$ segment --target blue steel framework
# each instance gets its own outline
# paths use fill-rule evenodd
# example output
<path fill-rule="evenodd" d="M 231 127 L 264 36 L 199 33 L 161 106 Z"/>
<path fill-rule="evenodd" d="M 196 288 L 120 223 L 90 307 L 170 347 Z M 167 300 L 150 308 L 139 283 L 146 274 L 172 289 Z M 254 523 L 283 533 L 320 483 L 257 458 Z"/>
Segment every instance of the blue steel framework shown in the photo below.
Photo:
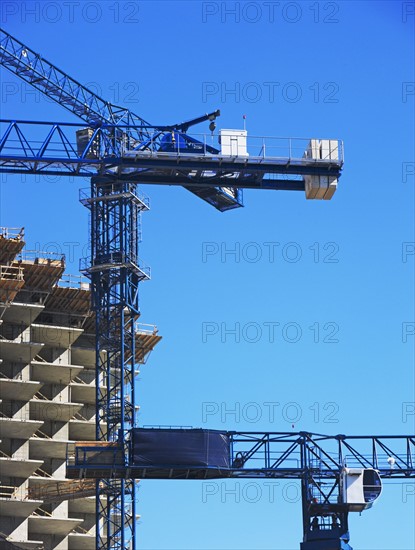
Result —
<path fill-rule="evenodd" d="M 139 183 L 183 186 L 190 190 L 196 189 L 200 195 L 202 189 L 211 193 L 203 198 L 219 210 L 234 208 L 236 196 L 240 207 L 242 198 L 237 189 L 289 190 L 305 191 L 305 175 L 340 177 L 343 161 L 343 146 L 340 140 L 331 140 L 337 157 L 324 159 L 305 158 L 303 154 L 310 140 L 303 138 L 258 138 L 257 150 L 248 157 L 225 157 L 206 143 L 207 135 L 201 135 L 199 141 L 186 134 L 175 134 L 200 144 L 201 152 L 196 154 L 183 147 L 179 140 L 167 150 L 163 150 L 162 136 L 171 136 L 170 132 L 162 134 L 152 126 L 152 137 L 146 141 L 145 148 L 132 150 L 119 148 L 113 134 L 132 131 L 136 128 L 106 124 L 93 130 L 89 139 L 81 146 L 75 142 L 75 133 L 83 128 L 80 124 L 0 120 L 0 166 L 2 171 L 12 173 L 30 173 L 87 177 L 97 175 L 106 175 L 110 178 L 122 179 Z M 273 152 L 271 147 L 266 148 L 267 140 L 274 140 L 276 156 L 265 155 L 265 150 Z M 231 191 L 236 185 L 235 196 Z"/>
<path fill-rule="evenodd" d="M 349 507 L 342 499 L 340 487 L 341 473 L 344 467 L 376 469 L 382 479 L 415 479 L 415 436 L 352 436 L 340 435 L 332 436 L 303 432 L 273 432 L 269 433 L 247 432 L 224 432 L 229 439 L 229 468 L 208 467 L 150 463 L 145 466 L 134 463 L 133 449 L 120 447 L 106 448 L 77 445 L 68 454 L 67 472 L 70 477 L 96 478 L 104 475 L 122 479 L 127 475 L 142 479 L 215 479 L 219 478 L 264 479 L 297 479 L 301 481 L 303 511 L 303 537 L 302 550 L 350 550 L 348 521 Z M 157 435 L 157 429 L 142 430 Z"/>
<path fill-rule="evenodd" d="M 127 126 L 127 129 L 119 130 L 116 134 L 106 133 L 112 138 L 113 146 L 117 151 L 126 146 L 131 149 L 143 146 L 150 138 L 154 139 L 154 132 L 150 132 L 148 128 L 154 128 L 142 118 L 124 107 L 116 106 L 106 101 L 52 64 L 40 55 L 8 33 L 4 29 L 0 29 L 0 63 L 7 69 L 54 101 L 86 122 L 90 127 L 97 128 L 103 125 Z M 190 126 L 208 120 L 212 121 L 221 113 L 217 111 L 193 120 L 167 126 L 157 127 L 158 133 L 162 136 L 164 131 L 178 130 L 185 133 Z M 221 197 L 224 191 L 219 187 L 213 190 L 193 187 L 190 191 L 216 206 L 215 196 Z M 233 199 L 227 200 L 227 208 L 236 208 L 242 206 L 242 194 L 236 189 Z"/>
<path fill-rule="evenodd" d="M 105 178 L 93 177 L 91 181 L 91 193 L 89 198 L 82 195 L 81 202 L 90 209 L 91 223 L 91 254 L 84 271 L 90 278 L 95 316 L 96 350 L 96 440 L 101 441 L 127 441 L 130 427 L 136 425 L 135 410 L 135 361 L 136 357 L 135 342 L 136 321 L 139 317 L 138 282 L 149 278 L 149 271 L 139 266 L 138 253 L 140 214 L 149 208 L 148 200 L 137 194 L 135 185 L 128 182 L 107 182 Z M 110 476 L 96 482 L 97 548 L 107 548 L 116 549 L 135 548 L 135 482 L 131 479 L 114 479 Z"/>
<path fill-rule="evenodd" d="M 111 105 L 51 64 L 5 31 L 0 29 L 0 63 L 16 75 L 85 121 L 93 130 L 92 141 L 79 153 L 77 145 L 72 145 L 73 135 L 68 138 L 59 124 L 52 124 L 47 137 L 39 148 L 28 143 L 33 135 L 23 136 L 19 123 L 8 124 L 0 143 L 0 150 L 5 153 L 0 170 L 32 173 L 52 167 L 62 175 L 73 173 L 74 162 L 76 175 L 86 175 L 80 169 L 82 165 L 95 164 L 91 173 L 91 197 L 82 196 L 81 200 L 91 211 L 91 263 L 82 266 L 91 280 L 93 308 L 96 316 L 96 407 L 97 439 L 105 441 L 125 441 L 125 437 L 135 421 L 135 323 L 139 315 L 138 296 L 138 282 L 149 277 L 149 273 L 138 265 L 138 225 L 141 211 L 148 209 L 148 203 L 137 195 L 134 170 L 127 178 L 117 178 L 117 172 L 112 165 L 123 149 L 140 150 L 150 140 L 159 142 L 163 134 L 161 129 L 148 130 L 148 124 L 140 117 L 121 107 Z M 118 480 L 104 479 L 102 483 L 97 482 L 96 545 L 98 549 L 127 550 L 135 549 L 135 480 Z M 223 194 L 222 189 L 203 189 L 195 187 L 190 190 L 220 209 L 242 206 L 239 191 L 226 195 L 226 204 L 219 201 Z M 175 136 L 175 130 L 182 132 L 193 124 L 206 120 L 214 120 L 219 113 L 215 112 L 195 120 L 165 128 L 165 132 Z M 7 150 L 8 140 L 13 134 L 17 137 L 12 146 L 12 160 Z M 102 156 L 112 170 L 102 169 Z M 92 155 L 95 160 L 100 159 L 101 168 L 90 160 Z M 110 177 L 98 177 L 98 174 L 110 174 Z M 104 383 L 109 391 L 102 391 Z M 100 429 L 103 421 L 106 429 Z M 97 156 L 97 135 L 99 143 Z"/>
<path fill-rule="evenodd" d="M 73 139 L 78 125 L 38 122 L 1 121 L 2 129 L 0 143 L 0 171 L 8 173 L 39 173 L 91 177 L 90 197 L 82 195 L 81 200 L 91 211 L 91 259 L 82 267 L 91 279 L 94 311 L 96 315 L 97 427 L 97 440 L 109 445 L 108 449 L 122 449 L 122 456 L 127 456 L 128 438 L 135 421 L 134 346 L 135 323 L 138 317 L 138 283 L 149 277 L 149 271 L 140 265 L 138 258 L 138 229 L 141 212 L 148 208 L 148 202 L 137 194 L 136 183 L 151 183 L 183 186 L 221 211 L 242 206 L 241 188 L 304 190 L 304 176 L 313 175 L 339 177 L 343 162 L 342 142 L 337 142 L 335 159 L 317 160 L 292 153 L 293 143 L 289 139 L 287 155 L 265 156 L 265 144 L 258 154 L 245 158 L 225 158 L 204 139 L 200 140 L 185 134 L 192 125 L 208 120 L 212 121 L 221 113 L 217 111 L 183 123 L 167 126 L 152 126 L 134 113 L 105 101 L 51 64 L 5 31 L 0 30 L 0 63 L 16 75 L 85 121 L 92 132 L 81 148 Z M 128 550 L 135 547 L 135 494 L 134 475 L 126 468 L 123 475 L 103 475 L 104 485 L 97 485 L 97 497 L 104 493 L 107 499 L 97 499 L 97 549 Z M 310 486 L 317 487 L 315 477 L 328 477 L 321 465 L 330 460 L 330 455 L 316 468 L 308 467 L 307 453 L 314 453 L 303 445 L 302 467 L 293 475 L 302 479 L 303 495 L 304 541 L 309 534 L 311 518 L 321 512 L 311 507 L 307 496 Z M 264 445 L 263 434 L 251 450 L 253 454 Z M 246 465 L 249 454 L 235 456 L 242 466 Z M 273 478 L 283 472 L 275 467 Z M 102 383 L 107 384 L 108 392 L 102 392 Z M 327 509 L 322 508 L 321 517 L 327 516 Z M 39 136 L 46 131 L 46 135 L 39 143 Z M 264 475 L 256 470 L 255 477 Z M 247 477 L 246 468 L 240 474 Z M 107 428 L 101 431 L 102 421 Z"/>

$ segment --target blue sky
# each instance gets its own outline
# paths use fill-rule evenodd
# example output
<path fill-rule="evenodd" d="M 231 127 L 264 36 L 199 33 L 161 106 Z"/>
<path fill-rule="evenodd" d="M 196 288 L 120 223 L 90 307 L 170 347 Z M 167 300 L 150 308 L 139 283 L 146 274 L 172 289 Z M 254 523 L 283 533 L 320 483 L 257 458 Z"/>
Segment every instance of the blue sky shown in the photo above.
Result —
<path fill-rule="evenodd" d="M 140 422 L 144 425 L 172 425 L 266 431 L 305 430 L 331 434 L 414 434 L 414 416 L 403 417 L 403 408 L 414 402 L 414 336 L 402 334 L 412 330 L 414 319 L 414 178 L 413 174 L 414 116 L 413 2 L 65 2 L 19 2 L 4 0 L 1 14 L 2 26 L 79 81 L 99 89 L 105 98 L 124 105 L 154 124 L 170 124 L 220 108 L 219 128 L 242 128 L 244 113 L 249 135 L 339 138 L 345 142 L 345 167 L 333 201 L 306 201 L 302 193 L 245 191 L 245 208 L 221 214 L 181 188 L 146 186 L 143 190 L 151 199 L 151 211 L 143 216 L 142 258 L 152 267 L 152 280 L 141 287 L 142 322 L 156 323 L 164 339 L 140 371 Z M 260 483 L 256 488 L 228 485 L 242 495 L 239 502 L 218 482 L 218 493 L 203 499 L 204 486 L 198 482 L 143 481 L 139 493 L 139 546 L 141 550 L 297 549 L 301 538 L 301 510 L 295 486 L 282 483 L 275 488 L 275 503 Z M 3 175 L 1 180 L 0 219 L 1 226 L 25 226 L 28 247 L 66 252 L 68 272 L 75 273 L 87 239 L 87 212 L 78 201 L 78 190 L 89 182 Z M 415 498 L 406 485 L 389 483 L 374 510 L 350 517 L 351 545 L 362 550 L 409 550 L 415 546 L 413 515 Z M 31 91 L 10 73 L 4 72 L 1 85 L 3 118 L 75 122 L 74 116 Z M 216 403 L 220 413 L 202 417 L 207 403 Z M 253 403 L 260 413 L 253 423 L 246 407 Z M 275 418 L 270 418 L 266 402 L 278 403 Z M 268 323 L 278 323 L 274 342 L 269 338 Z M 253 503 L 248 490 L 262 490 L 259 500 Z M 240 342 L 225 331 L 234 327 L 241 333 Z M 207 246 L 219 251 L 202 259 Z M 251 330 L 257 330 L 260 337 L 254 344 Z M 239 248 L 239 255 L 225 252 Z M 228 412 L 239 407 L 240 415 Z M 218 333 L 205 335 L 213 327 Z"/>

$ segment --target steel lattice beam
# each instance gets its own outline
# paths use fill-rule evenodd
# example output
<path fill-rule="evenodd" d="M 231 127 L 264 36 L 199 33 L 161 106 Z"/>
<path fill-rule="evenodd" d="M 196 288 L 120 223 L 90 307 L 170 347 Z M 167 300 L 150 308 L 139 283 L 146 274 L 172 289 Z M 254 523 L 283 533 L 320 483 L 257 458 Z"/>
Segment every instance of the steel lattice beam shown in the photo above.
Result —
<path fill-rule="evenodd" d="M 94 128 L 107 124 L 127 125 L 127 128 L 113 135 L 114 147 L 120 150 L 126 143 L 131 149 L 149 139 L 148 123 L 142 118 L 124 107 L 116 106 L 105 100 L 70 76 L 4 30 L 0 28 L 0 64 L 21 79 L 81 119 Z M 191 126 L 206 120 L 213 120 L 221 114 L 218 110 L 214 112 L 180 124 L 160 127 L 166 131 L 176 128 L 186 130 Z M 233 201 L 233 207 L 240 207 L 241 200 L 238 196 L 238 200 Z M 191 189 L 190 191 L 206 200 L 197 189 Z M 207 200 L 216 207 L 215 197 L 213 194 L 213 200 Z M 216 191 L 220 196 L 222 192 L 221 188 L 217 186 Z"/>
<path fill-rule="evenodd" d="M 68 472 L 71 477 L 96 477 L 103 474 L 119 478 L 130 477 L 144 479 L 209 479 L 228 478 L 251 479 L 297 479 L 301 481 L 303 517 L 303 537 L 302 550 L 315 550 L 325 548 L 344 550 L 352 550 L 349 545 L 348 516 L 350 509 L 341 492 L 341 480 L 345 468 L 376 470 L 381 478 L 415 480 L 415 436 L 348 436 L 342 435 L 330 436 L 305 432 L 221 432 L 228 442 L 229 455 L 225 460 L 230 467 L 184 465 L 152 463 L 147 457 L 144 464 L 134 463 L 134 445 L 121 459 L 117 457 L 117 452 L 121 453 L 123 448 L 101 449 L 101 457 L 107 454 L 108 460 L 96 460 L 100 449 L 98 442 L 95 449 L 77 446 L 74 460 L 68 462 Z M 158 456 L 158 433 L 163 434 L 168 430 L 139 430 L 151 435 L 154 447 L 150 456 Z M 190 430 L 174 429 L 175 436 Z M 165 439 L 161 439 L 160 444 L 165 453 Z M 323 539 L 332 546 L 324 546 Z"/>

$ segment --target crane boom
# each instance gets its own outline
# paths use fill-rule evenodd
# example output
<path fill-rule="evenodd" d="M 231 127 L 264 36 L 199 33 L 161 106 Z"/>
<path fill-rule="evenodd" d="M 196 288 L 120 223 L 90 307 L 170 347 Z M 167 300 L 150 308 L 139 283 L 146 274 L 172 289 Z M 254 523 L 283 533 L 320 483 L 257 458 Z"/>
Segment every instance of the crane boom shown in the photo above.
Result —
<path fill-rule="evenodd" d="M 103 99 L 91 90 L 75 80 L 3 29 L 0 29 L 0 63 L 7 69 L 54 101 L 92 126 L 99 126 L 103 124 L 126 124 L 137 128 L 137 140 L 145 139 L 148 135 L 145 129 L 141 130 L 140 126 L 149 126 L 149 123 L 137 115 L 122 107 L 116 106 Z"/>
<path fill-rule="evenodd" d="M 343 143 L 339 140 L 314 140 L 309 138 L 251 138 L 246 141 L 249 155 L 239 156 L 221 154 L 210 145 L 208 135 L 198 135 L 196 140 L 186 134 L 189 143 L 197 145 L 198 151 L 183 149 L 181 140 L 167 146 L 160 144 L 160 131 L 154 127 L 146 128 L 151 134 L 144 149 L 129 149 L 114 142 L 113 135 L 130 130 L 127 126 L 104 125 L 88 133 L 84 142 L 74 138 L 84 131 L 79 125 L 71 123 L 51 123 L 8 120 L 0 120 L 0 170 L 11 173 L 42 173 L 83 177 L 99 175 L 147 184 L 180 185 L 192 190 L 199 188 L 210 189 L 222 196 L 217 199 L 216 208 L 223 209 L 234 206 L 238 189 L 305 190 L 306 181 L 316 181 L 319 187 L 317 195 L 308 195 L 308 198 L 331 198 L 343 167 Z M 319 153 L 324 150 L 323 154 L 305 154 L 316 141 L 320 143 Z"/>
<path fill-rule="evenodd" d="M 121 445 L 108 446 L 99 442 L 84 444 L 80 442 L 68 445 L 67 467 L 70 478 L 77 478 L 80 474 L 87 479 L 97 477 L 97 469 L 105 470 L 105 474 L 121 477 L 127 474 L 142 479 L 192 479 L 237 477 L 246 478 L 272 478 L 301 479 L 307 471 L 326 479 L 335 479 L 344 466 L 376 469 L 384 478 L 415 478 L 415 435 L 370 435 L 366 436 L 328 435 L 305 432 L 247 432 L 187 429 L 183 428 L 136 428 L 129 435 L 129 446 L 127 450 Z M 156 452 L 165 452 L 170 445 L 186 456 L 187 436 L 196 434 L 207 435 L 215 432 L 227 439 L 224 448 L 227 467 L 214 467 L 208 463 L 203 466 L 182 462 L 180 467 L 166 456 L 163 464 L 155 460 Z M 144 447 L 154 453 L 153 460 L 137 461 L 134 451 Z M 186 457 L 191 461 L 190 454 Z M 198 449 L 195 443 L 193 449 Z"/>
<path fill-rule="evenodd" d="M 51 63 L 40 55 L 4 30 L 0 28 L 0 64 L 24 81 L 57 103 L 83 120 L 93 128 L 105 125 L 126 126 L 117 136 L 113 143 L 128 143 L 131 148 L 138 148 L 154 137 L 154 132 L 148 131 L 151 125 L 138 115 L 123 107 L 117 106 L 105 100 Z M 242 192 L 238 190 L 226 196 L 226 207 L 222 208 L 224 192 L 220 187 L 210 188 L 194 186 L 190 188 L 185 187 L 191 192 L 220 210 L 242 207 Z M 162 127 L 167 130 L 176 129 L 184 133 L 191 126 L 207 120 L 213 120 L 220 115 L 220 110 L 213 112 L 183 123 Z M 157 137 L 161 138 L 164 133 L 158 132 Z"/>
<path fill-rule="evenodd" d="M 129 444 L 127 450 L 123 445 L 79 442 L 68 446 L 67 461 L 67 475 L 71 478 L 93 479 L 102 477 L 151 479 L 204 480 L 237 478 L 242 479 L 261 479 L 268 482 L 273 479 L 297 479 L 301 481 L 303 512 L 303 540 L 300 550 L 352 550 L 349 543 L 348 513 L 369 510 L 382 492 L 382 478 L 415 480 L 415 435 L 354 436 L 338 435 L 333 436 L 304 432 L 245 432 L 173 428 L 133 428 L 128 437 Z"/>

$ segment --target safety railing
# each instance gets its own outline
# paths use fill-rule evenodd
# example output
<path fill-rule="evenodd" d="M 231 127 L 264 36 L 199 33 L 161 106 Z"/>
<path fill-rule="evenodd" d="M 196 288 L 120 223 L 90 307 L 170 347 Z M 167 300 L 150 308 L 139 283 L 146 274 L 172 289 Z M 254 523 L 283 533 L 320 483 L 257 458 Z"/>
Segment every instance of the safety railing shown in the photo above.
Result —
<path fill-rule="evenodd" d="M 23 281 L 24 279 L 24 271 L 22 267 L 16 266 L 4 266 L 0 265 L 0 280 Z"/>
<path fill-rule="evenodd" d="M 179 425 L 143 425 L 142 428 L 149 429 L 193 429 L 193 426 Z"/>
<path fill-rule="evenodd" d="M 108 200 L 110 200 L 115 197 L 119 198 L 120 194 L 126 195 L 143 205 L 145 209 L 149 209 L 150 205 L 150 201 L 148 197 L 138 189 L 136 184 L 129 182 L 123 182 L 121 189 L 119 183 L 115 184 L 111 183 L 102 185 L 101 194 L 91 198 L 91 188 L 81 188 L 79 191 L 79 199 L 81 203 L 87 206 L 93 202 Z"/>
<path fill-rule="evenodd" d="M 145 128 L 148 136 L 140 142 L 127 136 L 136 135 L 139 127 L 122 125 L 103 125 L 98 128 L 85 128 L 85 126 L 72 123 L 53 123 L 22 121 L 0 120 L 0 159 L 24 158 L 42 160 L 65 159 L 92 165 L 104 159 L 118 158 L 134 160 L 142 157 L 172 155 L 179 156 L 188 155 L 227 159 L 235 158 L 280 160 L 284 159 L 291 162 L 332 162 L 342 166 L 344 159 L 344 149 L 342 140 L 328 138 L 281 137 L 249 135 L 242 130 L 222 130 L 217 133 L 194 133 L 190 134 L 152 127 Z M 43 132 L 44 140 L 38 140 Z M 118 131 L 120 138 L 115 137 Z"/>
<path fill-rule="evenodd" d="M 349 454 L 345 455 L 345 465 L 350 468 L 370 468 L 374 467 L 380 470 L 384 473 L 388 471 L 392 474 L 397 473 L 401 470 L 405 470 L 408 469 L 408 465 L 415 463 L 415 453 L 411 458 L 411 454 L 395 454 L 392 456 L 385 453 L 377 453 L 375 457 L 372 455 L 355 455 Z"/>
<path fill-rule="evenodd" d="M 61 253 L 57 252 L 44 251 L 36 250 L 24 250 L 19 253 L 16 259 L 19 261 L 24 261 L 39 264 L 54 262 L 58 262 L 63 263 L 65 260 L 65 255 Z"/>
<path fill-rule="evenodd" d="M 87 278 L 81 275 L 66 274 L 59 280 L 58 285 L 59 287 L 66 288 L 85 290 L 90 290 L 90 284 Z"/>
<path fill-rule="evenodd" d="M 108 442 L 88 441 L 84 442 L 69 443 L 67 447 L 66 461 L 68 467 L 91 467 L 100 468 L 121 467 L 125 465 L 125 455 L 123 447 L 116 442 Z"/>
<path fill-rule="evenodd" d="M 187 135 L 174 132 L 163 134 L 172 137 L 166 141 L 160 138 L 160 133 L 156 133 L 143 146 L 130 150 L 122 149 L 123 158 L 139 159 L 140 157 L 169 155 L 218 157 L 223 159 L 232 158 L 242 158 L 256 160 L 272 159 L 302 162 L 326 162 L 331 161 L 342 165 L 344 158 L 344 149 L 342 140 L 332 139 L 300 138 L 294 137 L 254 136 L 249 135 L 241 136 L 235 136 L 235 130 L 228 134 L 223 131 L 218 134 L 195 134 Z"/>
<path fill-rule="evenodd" d="M 12 498 L 15 493 L 17 489 L 17 487 L 13 486 L 0 485 L 0 498 L 4 498 L 8 499 Z"/>
<path fill-rule="evenodd" d="M 23 240 L 24 236 L 24 228 L 16 228 L 4 227 L 0 226 L 0 236 L 6 239 Z"/>
<path fill-rule="evenodd" d="M 136 325 L 135 332 L 137 333 L 149 335 L 154 335 L 158 333 L 158 329 L 156 325 L 150 324 L 139 323 Z"/>
<path fill-rule="evenodd" d="M 145 264 L 142 260 L 135 256 L 121 251 L 116 251 L 105 254 L 98 255 L 91 263 L 91 258 L 85 257 L 80 259 L 80 271 L 84 272 L 95 271 L 106 269 L 126 267 L 133 268 L 141 272 L 144 278 L 151 278 L 151 268 Z"/>
<path fill-rule="evenodd" d="M 2 485 L 0 483 L 0 499 L 7 500 L 21 500 L 25 497 L 25 493 L 21 487 Z"/>

